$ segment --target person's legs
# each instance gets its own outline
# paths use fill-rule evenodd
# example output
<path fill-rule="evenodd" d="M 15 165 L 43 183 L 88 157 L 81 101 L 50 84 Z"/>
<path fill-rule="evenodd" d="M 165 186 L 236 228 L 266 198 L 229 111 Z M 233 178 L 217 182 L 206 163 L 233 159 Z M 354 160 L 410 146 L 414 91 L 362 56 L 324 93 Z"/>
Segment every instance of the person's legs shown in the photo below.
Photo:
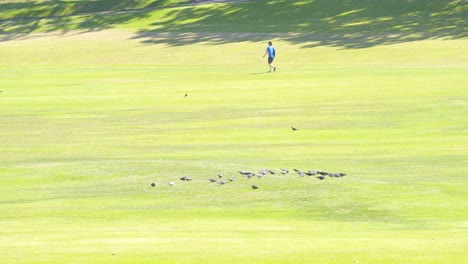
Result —
<path fill-rule="evenodd" d="M 274 72 L 276 70 L 276 68 L 273 64 L 273 62 L 274 58 L 270 57 L 269 56 L 268 61 L 270 67 L 269 72 L 271 72 L 272 68 Z"/>

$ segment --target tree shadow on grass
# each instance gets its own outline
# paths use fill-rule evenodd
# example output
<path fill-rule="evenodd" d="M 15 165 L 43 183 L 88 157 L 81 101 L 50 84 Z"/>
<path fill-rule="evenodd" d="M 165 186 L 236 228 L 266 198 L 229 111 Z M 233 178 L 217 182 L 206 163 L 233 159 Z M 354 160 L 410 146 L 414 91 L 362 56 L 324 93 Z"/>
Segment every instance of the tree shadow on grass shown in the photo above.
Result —
<path fill-rule="evenodd" d="M 117 25 L 129 22 L 133 20 L 146 19 L 151 11 L 174 5 L 179 5 L 188 3 L 192 0 L 81 0 L 71 1 L 55 0 L 50 1 L 35 1 L 23 2 L 25 1 L 0 3 L 0 41 L 6 41 L 25 37 L 33 33 L 54 33 L 63 34 L 74 31 L 78 31 L 82 33 L 93 31 L 99 31 L 115 27 Z"/>
<path fill-rule="evenodd" d="M 348 49 L 362 48 L 428 39 L 458 39 L 468 37 L 467 17 L 468 5 L 465 0 L 384 0 L 380 1 L 370 0 L 305 0 L 301 1 L 279 0 L 263 0 L 239 4 L 202 6 L 192 8 L 174 9 L 167 14 L 165 18 L 138 32 L 137 38 L 148 44 L 166 44 L 174 46 L 179 46 L 202 42 L 213 45 L 233 42 L 252 41 L 263 41 L 270 38 L 278 38 L 308 48 L 318 46 L 330 46 Z"/>
<path fill-rule="evenodd" d="M 468 37 L 468 3 L 464 0 L 283 0 L 261 0 L 239 1 L 232 0 L 227 3 L 191 5 L 168 9 L 161 18 L 139 30 L 134 38 L 146 44 L 164 44 L 172 46 L 182 46 L 202 42 L 208 45 L 213 45 L 236 42 L 255 42 L 270 39 L 279 39 L 308 48 L 319 46 L 330 46 L 345 49 L 353 49 L 430 39 L 459 39 Z M 38 7 L 39 2 L 0 4 L 0 8 L 10 12 L 0 12 L 0 42 L 20 38 L 36 32 L 59 33 L 97 31 L 116 27 L 118 25 L 138 20 L 147 21 L 155 9 L 175 3 L 191 3 L 191 0 L 121 0 L 99 0 L 93 1 L 79 0 L 74 2 L 64 1 L 53 1 L 48 9 Z M 11 17 L 19 7 L 22 11 Z M 71 9 L 66 4 L 75 3 Z M 32 10 L 26 13 L 25 8 Z M 101 13 L 88 13 L 92 11 Z"/>

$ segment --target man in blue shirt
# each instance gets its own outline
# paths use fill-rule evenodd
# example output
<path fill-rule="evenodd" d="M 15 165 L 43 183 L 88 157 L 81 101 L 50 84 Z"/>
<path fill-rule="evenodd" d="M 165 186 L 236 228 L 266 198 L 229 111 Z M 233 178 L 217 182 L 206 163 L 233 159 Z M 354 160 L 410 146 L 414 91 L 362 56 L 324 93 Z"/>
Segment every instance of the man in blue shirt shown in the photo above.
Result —
<path fill-rule="evenodd" d="M 273 68 L 273 71 L 276 71 L 276 67 L 272 64 L 275 57 L 275 49 L 272 45 L 272 41 L 268 42 L 268 46 L 264 55 L 262 56 L 265 57 L 268 53 L 268 63 L 270 67 L 269 73 L 270 72 L 271 72 Z"/>

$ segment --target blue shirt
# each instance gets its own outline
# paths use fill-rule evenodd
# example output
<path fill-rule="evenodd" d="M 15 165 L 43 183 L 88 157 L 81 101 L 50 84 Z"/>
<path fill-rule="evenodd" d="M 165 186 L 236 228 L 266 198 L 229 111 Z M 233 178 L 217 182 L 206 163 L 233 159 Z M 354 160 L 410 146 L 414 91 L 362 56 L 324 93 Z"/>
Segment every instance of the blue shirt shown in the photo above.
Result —
<path fill-rule="evenodd" d="M 269 57 L 274 58 L 275 56 L 275 48 L 272 46 L 268 46 L 267 48 L 267 52 Z"/>

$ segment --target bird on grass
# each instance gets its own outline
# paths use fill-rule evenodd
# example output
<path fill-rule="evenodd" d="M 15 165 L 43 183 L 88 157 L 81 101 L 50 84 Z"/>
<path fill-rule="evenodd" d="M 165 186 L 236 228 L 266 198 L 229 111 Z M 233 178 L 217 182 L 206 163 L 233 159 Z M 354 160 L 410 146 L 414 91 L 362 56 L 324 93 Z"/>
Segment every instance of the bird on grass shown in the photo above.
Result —
<path fill-rule="evenodd" d="M 151 186 L 154 187 L 155 187 L 156 184 L 155 183 L 151 183 Z"/>
<path fill-rule="evenodd" d="M 272 170 L 268 169 L 266 169 L 267 172 L 273 175 L 276 173 Z"/>
<path fill-rule="evenodd" d="M 292 131 L 297 131 L 299 129 L 297 128 L 296 128 L 293 126 L 291 127 Z"/>
<path fill-rule="evenodd" d="M 338 177 L 343 177 L 347 174 L 343 173 L 329 173 L 328 175 L 331 177 L 340 178 Z"/>
<path fill-rule="evenodd" d="M 317 175 L 317 171 L 311 171 L 309 170 L 308 172 L 304 172 L 306 175 L 311 176 Z"/>
<path fill-rule="evenodd" d="M 299 176 L 303 177 L 304 176 L 304 172 L 300 171 L 302 170 L 295 169 L 294 170 Z"/>
<path fill-rule="evenodd" d="M 258 189 L 259 187 L 256 185 L 255 185 L 250 186 L 254 189 Z"/>
<path fill-rule="evenodd" d="M 218 182 L 218 185 L 222 185 L 226 184 L 226 181 L 224 180 L 222 180 Z"/>
<path fill-rule="evenodd" d="M 212 178 L 207 179 L 211 182 L 215 182 L 217 181 L 213 178 Z"/>
<path fill-rule="evenodd" d="M 251 173 L 247 174 L 244 175 L 244 176 L 249 179 L 256 175 L 257 174 Z"/>
<path fill-rule="evenodd" d="M 320 179 L 321 180 L 325 179 L 325 176 L 321 175 L 316 177 L 316 178 Z"/>
<path fill-rule="evenodd" d="M 288 171 L 290 170 L 285 169 L 280 169 L 282 175 L 284 175 L 290 172 Z"/>
<path fill-rule="evenodd" d="M 187 97 L 188 96 L 187 92 L 184 97 Z"/>
<path fill-rule="evenodd" d="M 191 181 L 192 179 L 192 178 L 188 176 L 184 176 L 180 178 L 180 180 L 185 181 Z"/>
<path fill-rule="evenodd" d="M 224 174 L 223 173 L 219 173 L 218 176 L 220 179 L 224 177 Z"/>
<path fill-rule="evenodd" d="M 255 174 L 250 172 L 238 171 L 241 175 L 245 176 L 249 179 L 253 177 L 254 175 L 255 177 Z"/>
<path fill-rule="evenodd" d="M 171 181 L 171 182 L 168 183 L 168 185 L 172 187 L 175 183 Z"/>
<path fill-rule="evenodd" d="M 235 178 L 236 177 L 232 177 L 228 179 L 230 182 L 233 182 Z"/>

